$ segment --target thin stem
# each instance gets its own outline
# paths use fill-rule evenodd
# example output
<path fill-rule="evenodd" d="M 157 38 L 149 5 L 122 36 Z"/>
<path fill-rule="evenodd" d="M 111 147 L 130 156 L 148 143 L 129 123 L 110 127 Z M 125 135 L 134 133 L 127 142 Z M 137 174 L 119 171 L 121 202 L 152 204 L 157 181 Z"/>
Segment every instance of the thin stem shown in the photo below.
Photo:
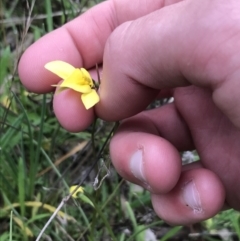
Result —
<path fill-rule="evenodd" d="M 64 197 L 63 199 L 57 208 L 51 216 L 47 222 L 44 226 L 40 233 L 39 234 L 36 240 L 37 241 L 39 241 L 45 231 L 52 221 L 63 206 L 67 201 L 68 195 L 65 199 Z"/>

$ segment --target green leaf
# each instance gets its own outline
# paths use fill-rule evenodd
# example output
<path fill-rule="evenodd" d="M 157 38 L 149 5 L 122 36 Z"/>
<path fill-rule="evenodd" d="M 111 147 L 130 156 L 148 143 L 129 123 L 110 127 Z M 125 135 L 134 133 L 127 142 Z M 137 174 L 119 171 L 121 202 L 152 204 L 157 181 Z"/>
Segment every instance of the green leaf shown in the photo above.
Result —
<path fill-rule="evenodd" d="M 160 240 L 161 241 L 165 241 L 171 238 L 179 232 L 182 228 L 182 226 L 178 226 L 174 227 L 167 232 Z"/>
<path fill-rule="evenodd" d="M 93 203 L 87 196 L 82 193 L 80 193 L 77 195 L 79 199 L 82 199 L 80 200 L 86 203 L 89 204 L 93 207 L 95 208 L 94 204 Z"/>

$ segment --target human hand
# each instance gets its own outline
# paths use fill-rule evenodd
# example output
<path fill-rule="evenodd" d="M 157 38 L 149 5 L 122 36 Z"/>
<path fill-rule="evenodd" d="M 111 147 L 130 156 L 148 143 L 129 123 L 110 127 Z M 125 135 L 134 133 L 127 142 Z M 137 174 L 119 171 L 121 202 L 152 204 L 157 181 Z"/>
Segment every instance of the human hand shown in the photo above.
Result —
<path fill-rule="evenodd" d="M 106 120 L 121 120 L 139 113 L 139 114 L 123 121 L 117 133 L 111 141 L 110 150 L 113 163 L 119 173 L 125 178 L 149 189 L 152 194 L 153 206 L 158 215 L 172 224 L 184 224 L 197 222 L 211 217 L 227 205 L 240 210 L 239 177 L 239 161 L 240 119 L 239 70 L 240 58 L 238 52 L 240 45 L 238 37 L 240 22 L 240 3 L 236 0 L 211 0 L 165 1 L 153 0 L 147 3 L 143 0 L 127 1 L 115 1 L 111 0 L 99 5 L 61 28 L 47 35 L 30 47 L 23 56 L 19 64 L 19 74 L 23 83 L 30 91 L 41 93 L 52 91 L 51 85 L 56 83 L 60 80 L 42 68 L 46 63 L 53 60 L 62 60 L 78 67 L 92 68 L 97 63 L 103 63 L 101 87 L 99 92 L 101 100 L 95 109 L 85 110 L 80 100 L 79 95 L 71 90 L 64 91 L 54 97 L 54 108 L 57 118 L 64 127 L 71 131 L 81 131 L 94 120 L 94 110 L 97 115 Z M 161 88 L 162 96 L 167 89 L 174 97 L 174 103 L 149 111 L 143 111 L 148 104 L 158 95 Z M 199 152 L 200 162 L 181 167 L 179 151 L 195 149 Z"/>

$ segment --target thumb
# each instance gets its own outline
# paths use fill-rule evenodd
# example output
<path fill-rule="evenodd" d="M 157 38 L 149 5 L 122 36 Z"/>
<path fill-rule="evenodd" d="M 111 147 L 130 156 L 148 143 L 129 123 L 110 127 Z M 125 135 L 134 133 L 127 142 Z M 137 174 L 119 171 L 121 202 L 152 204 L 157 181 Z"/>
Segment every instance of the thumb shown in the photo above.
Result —
<path fill-rule="evenodd" d="M 96 110 L 98 115 L 107 120 L 116 120 L 125 118 L 140 112 L 154 99 L 160 89 L 191 85 L 210 88 L 213 92 L 214 103 L 240 128 L 240 97 L 238 90 L 240 86 L 238 66 L 240 65 L 240 55 L 235 51 L 240 48 L 239 33 L 240 19 L 236 16 L 240 16 L 240 3 L 236 1 L 213 0 L 213 1 L 204 0 L 202 1 L 184 1 L 161 9 L 136 20 L 120 25 L 109 38 L 105 47 L 103 63 L 103 72 L 100 93 L 101 100 Z"/>

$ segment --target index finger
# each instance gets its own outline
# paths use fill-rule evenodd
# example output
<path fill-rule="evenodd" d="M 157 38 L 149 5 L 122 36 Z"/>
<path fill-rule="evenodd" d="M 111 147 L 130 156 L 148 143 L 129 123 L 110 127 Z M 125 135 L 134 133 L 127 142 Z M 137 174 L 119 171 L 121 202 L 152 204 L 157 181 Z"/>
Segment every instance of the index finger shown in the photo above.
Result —
<path fill-rule="evenodd" d="M 102 62 L 104 47 L 108 38 L 115 28 L 124 22 L 138 18 L 167 5 L 171 2 L 177 2 L 178 0 L 171 1 L 165 0 L 152 0 L 147 3 L 143 0 L 135 0 L 131 1 L 125 0 L 114 0 L 104 2 L 96 6 L 77 18 L 48 34 L 43 37 L 27 49 L 20 61 L 18 70 L 20 78 L 24 86 L 30 91 L 38 93 L 44 93 L 54 90 L 51 86 L 59 81 L 59 78 L 50 73 L 44 69 L 44 65 L 48 62 L 55 60 L 61 60 L 67 62 L 76 67 L 81 67 L 83 66 L 88 69 Z"/>

